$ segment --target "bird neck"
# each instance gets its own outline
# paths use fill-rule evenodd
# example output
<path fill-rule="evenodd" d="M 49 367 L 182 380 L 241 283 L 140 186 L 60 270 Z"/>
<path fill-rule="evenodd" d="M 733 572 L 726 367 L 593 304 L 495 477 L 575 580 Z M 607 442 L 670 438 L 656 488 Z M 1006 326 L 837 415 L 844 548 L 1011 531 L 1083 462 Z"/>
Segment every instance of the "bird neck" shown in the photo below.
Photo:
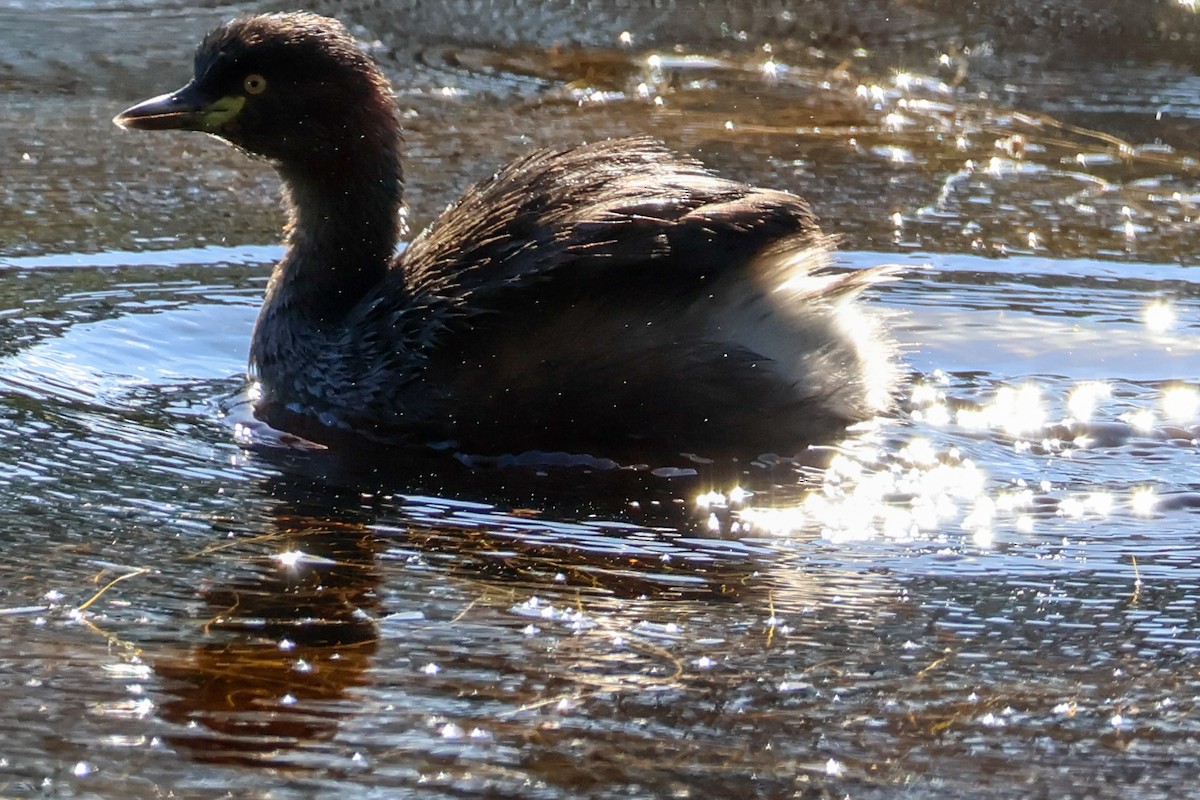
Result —
<path fill-rule="evenodd" d="M 378 147 L 373 153 L 365 146 L 345 150 L 301 164 L 279 164 L 278 169 L 284 183 L 288 221 L 285 231 L 286 254 L 274 271 L 266 302 L 281 301 L 318 322 L 336 322 L 384 278 L 398 242 L 403 183 L 402 170 L 396 146 Z"/>

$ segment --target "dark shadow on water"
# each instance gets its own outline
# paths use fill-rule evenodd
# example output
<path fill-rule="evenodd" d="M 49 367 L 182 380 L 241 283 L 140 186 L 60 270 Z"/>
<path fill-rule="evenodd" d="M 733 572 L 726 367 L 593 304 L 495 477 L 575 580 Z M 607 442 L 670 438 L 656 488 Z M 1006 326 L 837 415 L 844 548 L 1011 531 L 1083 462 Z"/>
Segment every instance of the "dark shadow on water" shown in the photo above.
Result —
<path fill-rule="evenodd" d="M 461 502 L 523 517 L 555 521 L 617 523 L 712 537 L 736 536 L 734 516 L 696 507 L 697 497 L 712 492 L 728 493 L 736 488 L 755 496 L 755 505 L 793 503 L 819 480 L 842 446 L 837 443 L 810 445 L 794 456 L 771 455 L 718 457 L 639 450 L 620 453 L 621 461 L 603 456 L 557 452 L 532 452 L 502 456 L 466 455 L 448 447 L 374 445 L 358 438 L 327 448 L 275 430 L 254 418 L 244 392 L 223 399 L 224 424 L 268 470 L 284 476 L 271 487 L 271 496 L 285 495 L 308 483 L 325 493 L 347 493 L 350 497 L 393 498 Z"/>

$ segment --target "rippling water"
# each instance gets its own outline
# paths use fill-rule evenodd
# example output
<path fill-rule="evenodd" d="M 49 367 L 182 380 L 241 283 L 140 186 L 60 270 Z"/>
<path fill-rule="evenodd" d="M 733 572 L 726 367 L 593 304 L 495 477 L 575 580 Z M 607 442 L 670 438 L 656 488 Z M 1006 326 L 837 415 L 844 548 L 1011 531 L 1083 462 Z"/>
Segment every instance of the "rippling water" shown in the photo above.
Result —
<path fill-rule="evenodd" d="M 52 12 L 0 3 L 0 154 L 0 665 L 0 794 L 7 796 L 485 796 L 1020 796 L 1179 797 L 1191 792 L 1197 768 L 1200 635 L 1200 238 L 1195 221 L 1200 188 L 1189 121 L 1200 117 L 1200 91 L 1186 68 L 1134 58 L 1058 64 L 924 46 L 887 54 L 747 35 L 672 48 L 649 36 L 580 36 L 580 47 L 535 39 L 488 48 L 395 29 L 356 5 L 352 18 L 403 84 L 413 223 L 422 225 L 464 187 L 533 145 L 651 131 L 730 176 L 805 193 L 843 244 L 843 265 L 905 264 L 905 277 L 870 296 L 903 345 L 912 383 L 898 411 L 790 464 L 770 459 L 668 479 L 642 471 L 474 465 L 436 459 L 361 464 L 275 442 L 246 445 L 242 369 L 280 221 L 272 172 L 202 137 L 123 135 L 107 121 L 131 99 L 184 81 L 195 35 L 230 11 L 148 4 L 145 14 L 101 6 L 60 10 L 81 46 L 57 55 L 35 48 Z"/>

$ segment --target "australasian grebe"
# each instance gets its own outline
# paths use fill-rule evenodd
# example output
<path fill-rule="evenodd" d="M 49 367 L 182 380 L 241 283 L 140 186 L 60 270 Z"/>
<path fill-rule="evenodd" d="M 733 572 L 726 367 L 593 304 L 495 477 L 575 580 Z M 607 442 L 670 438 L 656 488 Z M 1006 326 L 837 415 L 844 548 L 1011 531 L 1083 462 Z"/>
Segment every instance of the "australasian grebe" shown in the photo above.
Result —
<path fill-rule="evenodd" d="M 396 258 L 403 184 L 398 113 L 388 79 L 339 22 L 304 12 L 237 19 L 208 33 L 196 52 L 193 78 L 183 89 L 139 103 L 114 118 L 122 128 L 202 130 L 273 162 L 283 180 L 288 217 L 285 254 L 271 276 L 250 348 L 250 372 L 261 388 L 254 413 L 272 426 L 327 445 L 353 439 L 399 444 L 452 443 L 462 452 L 493 455 L 534 450 L 586 452 L 597 456 L 791 453 L 888 408 L 896 375 L 891 341 L 854 301 L 863 289 L 889 273 L 885 267 L 843 274 L 826 272 L 832 246 L 799 196 L 722 179 L 648 138 L 619 139 L 530 153 L 469 190 Z"/>

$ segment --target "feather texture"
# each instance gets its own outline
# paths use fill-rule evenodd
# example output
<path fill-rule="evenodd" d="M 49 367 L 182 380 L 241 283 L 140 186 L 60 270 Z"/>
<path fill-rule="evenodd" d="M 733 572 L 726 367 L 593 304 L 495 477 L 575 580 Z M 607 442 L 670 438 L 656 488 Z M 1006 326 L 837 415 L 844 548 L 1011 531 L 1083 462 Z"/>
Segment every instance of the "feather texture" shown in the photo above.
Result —
<path fill-rule="evenodd" d="M 531 450 L 570 450 L 617 458 L 652 458 L 687 451 L 706 455 L 792 452 L 889 408 L 896 376 L 893 345 L 856 299 L 864 289 L 893 275 L 887 268 L 848 273 L 830 271 L 831 241 L 821 233 L 807 204 L 797 196 L 724 179 L 650 138 L 626 138 L 530 153 L 469 190 L 394 260 L 402 186 L 399 119 L 388 82 L 338 22 L 307 14 L 276 14 L 236 20 L 207 36 L 196 54 L 196 78 L 178 94 L 145 102 L 117 118 L 124 125 L 158 128 L 199 126 L 275 163 L 285 183 L 288 252 L 272 274 L 251 347 L 251 370 L 262 390 L 255 410 L 269 424 L 319 442 L 360 441 L 422 444 L 450 440 L 468 452 L 494 455 Z M 179 112 L 184 97 L 197 105 Z"/>

